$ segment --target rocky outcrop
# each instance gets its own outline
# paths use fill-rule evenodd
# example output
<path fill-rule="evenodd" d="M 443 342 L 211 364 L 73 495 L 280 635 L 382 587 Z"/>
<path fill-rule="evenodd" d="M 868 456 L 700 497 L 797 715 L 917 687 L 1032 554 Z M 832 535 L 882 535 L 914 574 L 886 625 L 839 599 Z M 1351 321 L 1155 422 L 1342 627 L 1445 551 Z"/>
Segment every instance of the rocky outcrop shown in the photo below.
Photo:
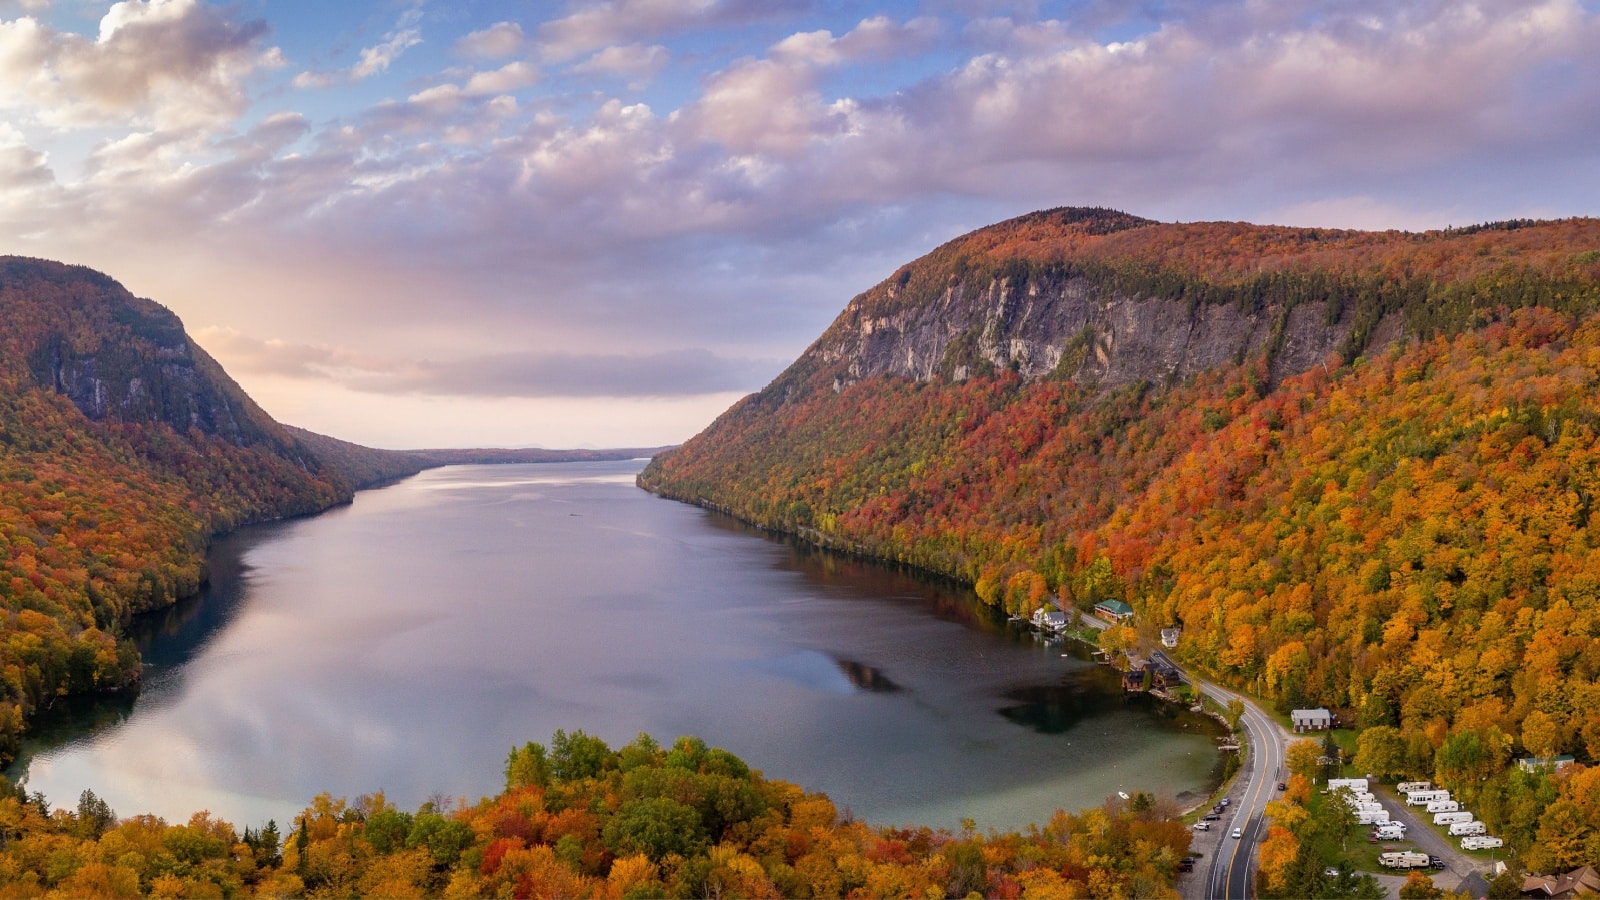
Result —
<path fill-rule="evenodd" d="M 859 297 L 808 353 L 819 367 L 835 371 L 835 389 L 860 380 L 883 376 L 900 376 L 926 381 L 944 378 L 959 381 L 985 370 L 1013 370 L 1028 381 L 1057 375 L 1109 389 L 1140 381 L 1165 385 L 1265 351 L 1270 355 L 1274 380 L 1308 369 L 1342 347 L 1352 329 L 1348 319 L 1330 316 L 1326 304 L 1317 302 L 1247 309 L 1238 304 L 1206 305 L 1104 292 L 1083 277 L 1052 284 L 994 279 L 982 284 L 953 283 L 936 302 L 874 316 Z"/>

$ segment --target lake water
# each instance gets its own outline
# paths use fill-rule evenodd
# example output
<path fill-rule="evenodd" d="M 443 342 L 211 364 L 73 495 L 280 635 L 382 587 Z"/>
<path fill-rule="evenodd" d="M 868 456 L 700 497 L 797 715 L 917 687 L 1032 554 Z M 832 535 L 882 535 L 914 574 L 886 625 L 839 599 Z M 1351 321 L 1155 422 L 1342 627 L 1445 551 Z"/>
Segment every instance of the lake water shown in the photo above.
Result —
<path fill-rule="evenodd" d="M 123 816 L 148 811 L 176 821 L 203 807 L 237 824 L 286 823 L 319 792 L 351 797 L 380 790 L 404 809 L 438 796 L 474 799 L 500 790 L 505 755 L 526 740 L 547 743 L 555 729 L 582 729 L 619 747 L 644 730 L 663 742 L 692 733 L 736 753 L 767 774 L 822 791 L 870 822 L 1013 828 L 1045 820 L 1054 809 L 1096 805 L 1118 790 L 1145 790 L 1182 801 L 1216 784 L 1215 723 L 1169 704 L 1121 693 L 1114 672 L 1005 622 L 962 588 L 774 539 L 719 515 L 649 495 L 632 484 L 642 462 L 452 467 L 428 471 L 316 517 L 251 528 L 219 541 L 211 556 L 212 578 L 204 596 L 135 625 L 148 666 L 141 694 L 67 704 L 40 723 L 12 775 L 26 769 L 28 787 L 67 807 L 90 787 Z"/>

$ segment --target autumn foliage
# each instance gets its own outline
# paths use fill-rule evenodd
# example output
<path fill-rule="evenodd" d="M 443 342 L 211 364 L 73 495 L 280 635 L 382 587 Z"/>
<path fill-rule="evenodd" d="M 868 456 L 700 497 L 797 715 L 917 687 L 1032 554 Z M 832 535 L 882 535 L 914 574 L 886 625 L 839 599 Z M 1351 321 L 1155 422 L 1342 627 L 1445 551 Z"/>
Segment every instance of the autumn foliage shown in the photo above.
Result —
<path fill-rule="evenodd" d="M 1148 641 L 1159 626 L 1182 625 L 1181 661 L 1280 707 L 1328 706 L 1365 729 L 1363 771 L 1432 778 L 1458 790 L 1514 847 L 1531 848 L 1557 808 L 1537 806 L 1509 765 L 1516 756 L 1574 754 L 1583 772 L 1600 761 L 1600 523 L 1591 523 L 1600 476 L 1600 222 L 1515 223 L 1423 235 L 1295 230 L 1241 225 L 1162 226 L 1112 215 L 1061 224 L 1064 213 L 1028 216 L 953 242 L 859 298 L 847 317 L 912 302 L 958 268 L 996 278 L 1009 266 L 1033 279 L 1046 266 L 1207 303 L 1283 283 L 1283 302 L 1350 291 L 1351 308 L 1404 323 L 1413 338 L 1383 348 L 1356 342 L 1353 354 L 1280 379 L 1266 352 L 1174 385 L 1136 384 L 1110 390 L 1051 377 L 1028 382 L 1007 371 L 958 381 L 885 378 L 849 383 L 813 356 L 643 472 L 641 485 L 843 549 L 903 562 L 965 580 L 987 601 L 1022 614 L 1053 598 L 1085 608 L 1108 597 L 1130 602 Z M 1600 808 L 1576 799 L 1560 815 L 1578 825 L 1560 860 L 1600 861 Z M 1541 782 L 1547 803 L 1571 793 L 1565 775 Z M 1274 851 L 1288 859 L 1288 836 L 1278 835 Z"/>
<path fill-rule="evenodd" d="M 242 833 L 202 811 L 178 826 L 145 815 L 121 820 L 90 792 L 81 797 L 77 810 L 46 811 L 41 797 L 0 796 L 0 893 L 6 896 L 113 897 L 147 896 L 476 897 L 624 898 L 635 897 L 933 897 L 978 895 L 1003 898 L 1172 897 L 1178 861 L 1188 850 L 1190 833 L 1180 821 L 1119 801 L 1073 814 L 1057 812 L 1046 825 L 1019 834 L 869 826 L 840 813 L 826 796 L 763 777 L 737 757 L 687 736 L 664 748 L 644 734 L 618 751 L 581 731 L 557 734 L 549 748 L 532 743 L 511 752 L 505 792 L 476 802 L 428 802 L 414 813 L 399 810 L 378 793 L 351 802 L 321 795 L 280 832 L 277 822 Z"/>
<path fill-rule="evenodd" d="M 311 450 L 260 410 L 185 333 L 175 316 L 150 301 L 137 300 L 103 274 L 43 261 L 0 256 L 0 605 L 0 760 L 10 760 L 27 716 L 65 693 L 130 688 L 140 676 L 138 655 L 119 635 L 131 616 L 195 593 L 205 576 L 203 552 L 213 534 L 253 521 L 309 513 L 349 499 L 354 485 L 419 469 L 406 457 L 342 444 L 339 455 Z"/>

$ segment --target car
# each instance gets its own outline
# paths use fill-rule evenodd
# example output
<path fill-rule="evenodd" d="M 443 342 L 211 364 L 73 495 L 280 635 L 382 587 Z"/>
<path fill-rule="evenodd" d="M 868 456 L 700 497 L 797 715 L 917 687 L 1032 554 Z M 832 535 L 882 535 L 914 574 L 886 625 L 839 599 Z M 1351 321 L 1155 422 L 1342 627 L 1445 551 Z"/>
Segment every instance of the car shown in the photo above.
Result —
<path fill-rule="evenodd" d="M 1441 858 L 1436 856 L 1429 856 L 1429 863 L 1431 868 L 1444 868 L 1445 864 Z"/>
<path fill-rule="evenodd" d="M 1237 827 L 1232 830 L 1231 835 L 1232 839 L 1242 839 L 1242 829 Z"/>
<path fill-rule="evenodd" d="M 1180 859 L 1178 865 L 1180 871 L 1186 872 L 1193 871 L 1194 867 L 1194 857 L 1185 857 Z"/>
<path fill-rule="evenodd" d="M 1224 798 L 1220 800 L 1219 805 L 1223 807 L 1227 807 L 1231 804 L 1231 800 L 1228 798 Z"/>
<path fill-rule="evenodd" d="M 1210 827 L 1210 823 L 1203 821 L 1195 823 L 1192 827 L 1193 829 L 1199 831 L 1208 831 Z"/>
<path fill-rule="evenodd" d="M 1220 820 L 1220 814 L 1214 813 L 1203 815 L 1202 820 L 1207 822 Z"/>
<path fill-rule="evenodd" d="M 1334 867 L 1327 867 L 1323 870 L 1325 875 L 1331 877 L 1337 877 L 1339 874 L 1339 870 Z"/>
<path fill-rule="evenodd" d="M 1285 791 L 1287 787 L 1286 783 L 1282 782 L 1278 782 L 1275 788 L 1279 791 Z"/>

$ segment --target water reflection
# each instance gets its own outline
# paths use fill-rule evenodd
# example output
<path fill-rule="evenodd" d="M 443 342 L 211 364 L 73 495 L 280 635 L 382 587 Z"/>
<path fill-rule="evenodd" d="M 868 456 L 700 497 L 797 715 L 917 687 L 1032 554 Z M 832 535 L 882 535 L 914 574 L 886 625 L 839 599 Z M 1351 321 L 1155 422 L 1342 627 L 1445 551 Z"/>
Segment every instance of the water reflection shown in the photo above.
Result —
<path fill-rule="evenodd" d="M 901 688 L 879 669 L 851 660 L 840 659 L 835 661 L 839 669 L 856 688 L 866 691 L 881 693 L 899 692 Z"/>
<path fill-rule="evenodd" d="M 149 673 L 142 694 L 88 702 L 73 728 L 38 728 L 29 787 L 60 799 L 91 787 L 123 815 L 147 811 L 179 820 L 200 807 L 241 824 L 289 818 L 320 791 L 348 797 L 381 789 L 403 808 L 436 794 L 475 797 L 496 789 L 507 748 L 577 727 L 619 746 L 643 730 L 664 741 L 694 733 L 745 758 L 768 774 L 826 792 L 870 821 L 956 825 L 963 816 L 1003 829 L 1043 820 L 1056 808 L 1095 805 L 1117 788 L 1172 794 L 1207 786 L 1217 755 L 1204 731 L 1099 685 L 1107 673 L 1065 646 L 1044 644 L 999 617 L 960 586 L 754 534 L 730 519 L 644 494 L 625 481 L 637 462 L 549 468 L 524 466 L 446 468 L 358 496 L 355 504 L 322 516 L 246 531 L 218 543 L 211 557 L 212 579 L 204 598 L 137 623 Z"/>

